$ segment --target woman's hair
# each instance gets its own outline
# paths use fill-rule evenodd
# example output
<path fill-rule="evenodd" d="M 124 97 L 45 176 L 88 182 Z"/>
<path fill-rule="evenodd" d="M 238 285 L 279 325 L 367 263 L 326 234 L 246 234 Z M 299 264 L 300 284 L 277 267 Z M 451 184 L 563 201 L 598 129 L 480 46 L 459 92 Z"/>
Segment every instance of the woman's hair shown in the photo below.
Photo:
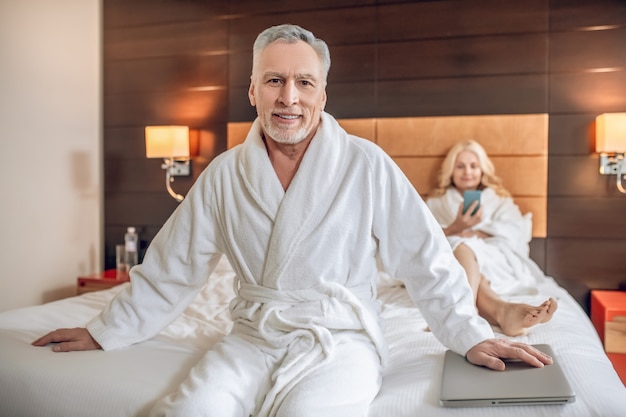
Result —
<path fill-rule="evenodd" d="M 477 156 L 482 173 L 481 182 L 479 188 L 483 188 L 488 187 L 493 189 L 497 195 L 504 196 L 510 196 L 510 193 L 503 187 L 501 178 L 496 175 L 494 166 L 483 147 L 477 142 L 473 140 L 465 140 L 454 145 L 450 150 L 444 160 L 438 174 L 437 187 L 429 194 L 434 197 L 439 196 L 444 194 L 449 186 L 455 186 L 452 182 L 452 175 L 455 165 L 457 157 L 462 151 L 471 151 Z"/>
<path fill-rule="evenodd" d="M 316 52 L 324 70 L 323 76 L 325 83 L 330 68 L 331 62 L 329 49 L 326 43 L 322 40 L 315 37 L 313 33 L 299 26 L 290 24 L 285 24 L 271 27 L 265 30 L 258 35 L 253 46 L 253 63 L 252 74 L 254 74 L 257 66 L 259 57 L 264 48 L 276 41 L 283 41 L 289 43 L 295 43 L 298 41 L 303 41 L 311 46 Z"/>

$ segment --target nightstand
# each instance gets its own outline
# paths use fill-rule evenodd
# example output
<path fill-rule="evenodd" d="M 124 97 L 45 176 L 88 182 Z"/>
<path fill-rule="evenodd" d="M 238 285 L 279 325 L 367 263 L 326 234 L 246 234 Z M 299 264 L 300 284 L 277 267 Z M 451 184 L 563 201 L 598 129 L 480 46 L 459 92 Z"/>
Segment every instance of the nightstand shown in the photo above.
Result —
<path fill-rule="evenodd" d="M 603 344 L 606 352 L 622 381 L 626 386 L 626 291 L 591 290 L 591 318 Z"/>
<path fill-rule="evenodd" d="M 102 272 L 90 275 L 78 277 L 77 282 L 77 294 L 82 294 L 90 292 L 108 289 L 117 285 L 119 285 L 129 281 L 129 276 L 127 272 L 119 272 L 115 269 L 110 269 Z"/>

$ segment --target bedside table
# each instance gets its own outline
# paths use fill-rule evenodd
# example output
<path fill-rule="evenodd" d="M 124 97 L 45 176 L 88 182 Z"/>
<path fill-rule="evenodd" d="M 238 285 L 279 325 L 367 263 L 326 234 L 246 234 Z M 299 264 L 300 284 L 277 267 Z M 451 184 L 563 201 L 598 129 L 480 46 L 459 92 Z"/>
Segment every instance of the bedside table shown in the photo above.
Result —
<path fill-rule="evenodd" d="M 606 351 L 608 356 L 625 386 L 626 384 L 626 292 L 615 290 L 591 290 L 591 320 L 598 333 Z"/>
<path fill-rule="evenodd" d="M 102 272 L 90 275 L 78 277 L 77 282 L 77 294 L 82 294 L 90 292 L 108 289 L 117 285 L 119 285 L 130 281 L 129 276 L 127 272 L 119 272 L 115 269 L 110 269 Z"/>

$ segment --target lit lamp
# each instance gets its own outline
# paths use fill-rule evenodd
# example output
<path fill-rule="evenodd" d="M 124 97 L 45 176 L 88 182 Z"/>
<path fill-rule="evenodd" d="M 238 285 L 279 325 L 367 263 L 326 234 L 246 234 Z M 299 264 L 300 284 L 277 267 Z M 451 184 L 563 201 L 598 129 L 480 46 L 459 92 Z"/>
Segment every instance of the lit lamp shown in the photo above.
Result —
<path fill-rule="evenodd" d="M 617 188 L 622 193 L 626 193 L 626 190 L 622 184 L 622 176 L 626 174 L 626 164 L 624 154 L 626 150 L 626 113 L 605 113 L 596 117 L 596 152 L 600 153 L 600 173 L 604 175 L 617 175 Z"/>
<path fill-rule="evenodd" d="M 174 176 L 186 176 L 190 175 L 190 165 L 189 128 L 186 126 L 148 126 L 145 128 L 146 154 L 146 158 L 163 158 L 164 160 L 162 167 L 166 172 L 166 188 L 170 195 L 179 203 L 183 201 L 184 197 L 174 192 L 170 184 L 174 181 Z"/>

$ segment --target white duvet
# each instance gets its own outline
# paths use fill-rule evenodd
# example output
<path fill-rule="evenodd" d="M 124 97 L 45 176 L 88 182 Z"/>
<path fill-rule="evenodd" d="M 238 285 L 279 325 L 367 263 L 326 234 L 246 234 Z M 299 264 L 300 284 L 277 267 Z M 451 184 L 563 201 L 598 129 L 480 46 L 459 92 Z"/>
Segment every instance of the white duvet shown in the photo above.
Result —
<path fill-rule="evenodd" d="M 98 351 L 63 353 L 54 353 L 48 348 L 32 347 L 29 343 L 44 333 L 58 327 L 82 326 L 102 309 L 121 287 L 71 298 L 39 306 L 0 313 L 0 417 L 86 417 L 143 416 L 159 398 L 175 389 L 208 347 L 229 331 L 231 326 L 227 306 L 233 295 L 232 286 L 233 273 L 227 262 L 221 261 L 213 277 L 179 318 L 153 339 L 127 348 L 108 352 Z M 603 351 L 598 337 L 589 319 L 573 298 L 548 277 L 540 282 L 537 296 L 516 296 L 512 298 L 536 303 L 551 295 L 559 300 L 559 309 L 552 321 L 532 328 L 526 335 L 515 338 L 526 343 L 547 343 L 552 346 L 577 396 L 575 403 L 565 405 L 451 409 L 441 407 L 438 402 L 441 366 L 445 349 L 426 328 L 426 323 L 404 289 L 392 280 L 381 280 L 379 295 L 390 354 L 381 390 L 371 407 L 369 417 L 465 416 L 550 416 L 611 417 L 626 416 L 626 391 Z"/>

